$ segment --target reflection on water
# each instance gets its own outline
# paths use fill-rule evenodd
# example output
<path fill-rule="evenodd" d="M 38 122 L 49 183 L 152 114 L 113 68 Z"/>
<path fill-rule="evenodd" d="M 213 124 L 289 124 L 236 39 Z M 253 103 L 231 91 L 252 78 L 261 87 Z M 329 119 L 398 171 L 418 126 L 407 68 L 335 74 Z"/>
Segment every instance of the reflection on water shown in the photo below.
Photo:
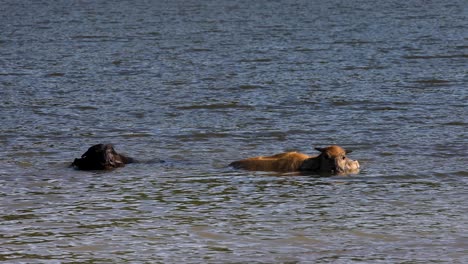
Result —
<path fill-rule="evenodd" d="M 466 169 L 467 121 L 465 4 L 458 0 L 449 3 L 351 2 L 337 0 L 320 3 L 313 1 L 194 1 L 120 3 L 92 2 L 36 2 L 26 5 L 17 1 L 5 1 L 0 18 L 0 195 L 0 261 L 19 263 L 92 262 L 231 263 L 248 262 L 271 263 L 378 263 L 467 263 Z M 233 170 L 225 165 L 240 158 L 294 150 L 316 155 L 314 148 L 337 144 L 354 151 L 351 158 L 359 160 L 362 170 L 358 175 L 326 177 Z M 143 161 L 111 172 L 80 172 L 67 167 L 91 145 L 98 143 L 113 143 L 119 151 Z"/>
<path fill-rule="evenodd" d="M 408 178 L 404 179 L 380 179 L 367 176 L 348 178 L 311 178 L 298 176 L 288 177 L 243 175 L 227 171 L 223 177 L 210 174 L 196 176 L 170 175 L 168 169 L 157 175 L 129 176 L 129 166 L 111 173 L 113 177 L 98 177 L 110 175 L 75 175 L 70 177 L 32 182 L 7 183 L 12 187 L 19 185 L 16 192 L 11 192 L 2 207 L 9 213 L 3 215 L 3 243 L 10 253 L 2 255 L 4 259 L 25 258 L 30 257 L 35 259 L 42 254 L 45 259 L 72 259 L 76 257 L 106 261 L 133 260 L 185 261 L 192 262 L 207 260 L 216 262 L 230 258 L 246 262 L 253 256 L 260 255 L 264 262 L 321 260 L 326 262 L 334 259 L 377 260 L 434 259 L 449 261 L 461 257 L 464 249 L 464 198 L 459 187 L 460 182 Z M 264 255 L 266 249 L 273 254 Z M 447 207 L 447 200 L 453 205 Z M 39 256 L 29 256 L 33 252 Z"/>

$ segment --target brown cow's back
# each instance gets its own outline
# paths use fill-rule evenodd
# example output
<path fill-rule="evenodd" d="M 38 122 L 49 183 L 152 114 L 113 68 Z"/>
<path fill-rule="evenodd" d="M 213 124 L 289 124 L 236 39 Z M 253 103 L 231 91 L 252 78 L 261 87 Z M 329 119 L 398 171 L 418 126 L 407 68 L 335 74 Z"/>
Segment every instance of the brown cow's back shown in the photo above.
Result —
<path fill-rule="evenodd" d="M 262 156 L 249 158 L 237 161 L 231 163 L 230 166 L 237 168 L 256 171 L 270 171 L 287 172 L 298 171 L 301 166 L 305 160 L 311 158 L 311 156 L 304 154 L 296 152 L 287 152 L 269 156 Z"/>

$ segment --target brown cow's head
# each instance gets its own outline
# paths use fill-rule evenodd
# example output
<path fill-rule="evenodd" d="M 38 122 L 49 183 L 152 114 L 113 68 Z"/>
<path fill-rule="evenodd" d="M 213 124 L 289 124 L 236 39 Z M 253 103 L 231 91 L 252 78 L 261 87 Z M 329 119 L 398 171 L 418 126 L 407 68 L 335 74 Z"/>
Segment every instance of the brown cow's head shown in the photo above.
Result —
<path fill-rule="evenodd" d="M 124 156 L 116 152 L 111 144 L 98 144 L 89 148 L 79 159 L 75 159 L 72 165 L 79 169 L 84 170 L 106 170 L 114 168 L 126 166 L 124 165 L 133 161 L 133 159 Z"/>
<path fill-rule="evenodd" d="M 336 174 L 341 174 L 351 172 L 355 172 L 359 169 L 359 165 L 358 161 L 351 160 L 345 156 L 353 151 L 348 150 L 348 151 L 338 146 L 335 145 L 324 148 L 314 148 L 322 153 L 316 158 L 319 159 L 319 171 L 324 172 L 330 172 Z"/>

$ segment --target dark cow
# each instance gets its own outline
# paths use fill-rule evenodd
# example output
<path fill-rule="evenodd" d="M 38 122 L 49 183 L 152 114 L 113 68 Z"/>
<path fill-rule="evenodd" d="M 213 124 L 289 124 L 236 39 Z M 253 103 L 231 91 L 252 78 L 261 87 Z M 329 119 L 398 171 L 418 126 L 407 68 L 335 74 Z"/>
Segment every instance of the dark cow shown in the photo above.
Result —
<path fill-rule="evenodd" d="M 109 170 L 114 168 L 123 167 L 129 163 L 133 163 L 134 159 L 125 156 L 116 152 L 111 144 L 98 144 L 89 148 L 79 159 L 75 159 L 71 165 L 76 168 L 82 170 Z"/>

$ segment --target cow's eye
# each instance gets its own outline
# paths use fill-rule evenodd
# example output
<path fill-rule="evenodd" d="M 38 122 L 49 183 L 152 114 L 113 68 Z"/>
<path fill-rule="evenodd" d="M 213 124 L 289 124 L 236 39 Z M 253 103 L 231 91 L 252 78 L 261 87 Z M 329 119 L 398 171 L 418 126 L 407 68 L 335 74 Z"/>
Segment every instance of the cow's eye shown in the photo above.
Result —
<path fill-rule="evenodd" d="M 341 158 L 344 160 L 347 158 L 344 156 Z"/>

